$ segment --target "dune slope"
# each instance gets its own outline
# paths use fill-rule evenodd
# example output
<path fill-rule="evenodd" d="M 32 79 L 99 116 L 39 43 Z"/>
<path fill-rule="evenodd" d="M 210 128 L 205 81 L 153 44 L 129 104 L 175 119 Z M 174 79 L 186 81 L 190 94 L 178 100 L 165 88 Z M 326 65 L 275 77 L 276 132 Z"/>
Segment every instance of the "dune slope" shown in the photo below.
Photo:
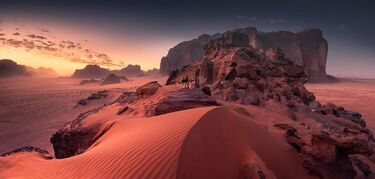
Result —
<path fill-rule="evenodd" d="M 177 112 L 149 118 L 117 119 L 103 124 L 108 130 L 83 154 L 68 158 L 47 160 L 35 153 L 20 153 L 0 158 L 0 178 L 21 178 L 25 177 L 34 178 L 237 178 L 244 177 L 243 165 L 248 162 L 254 163 L 261 167 L 268 178 L 309 178 L 304 169 L 300 166 L 293 150 L 287 143 L 269 133 L 265 127 L 227 107 L 205 107 Z M 114 117 L 112 113 L 107 117 Z"/>

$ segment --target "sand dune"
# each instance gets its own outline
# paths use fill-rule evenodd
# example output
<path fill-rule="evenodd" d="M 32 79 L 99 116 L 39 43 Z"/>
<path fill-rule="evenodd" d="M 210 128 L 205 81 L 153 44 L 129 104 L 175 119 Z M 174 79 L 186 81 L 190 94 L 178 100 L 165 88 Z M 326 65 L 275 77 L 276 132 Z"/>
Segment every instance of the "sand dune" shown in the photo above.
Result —
<path fill-rule="evenodd" d="M 83 154 L 68 158 L 47 160 L 34 153 L 22 153 L 0 158 L 0 178 L 135 178 L 240 178 L 243 173 L 242 168 L 246 162 L 251 162 L 266 168 L 265 172 L 266 178 L 310 178 L 299 164 L 294 151 L 286 142 L 276 137 L 263 126 L 251 119 L 242 115 L 228 107 L 206 107 L 177 112 L 149 118 L 136 118 L 126 119 L 116 116 L 110 111 L 102 111 L 102 116 L 110 118 L 102 126 L 110 129 Z"/>

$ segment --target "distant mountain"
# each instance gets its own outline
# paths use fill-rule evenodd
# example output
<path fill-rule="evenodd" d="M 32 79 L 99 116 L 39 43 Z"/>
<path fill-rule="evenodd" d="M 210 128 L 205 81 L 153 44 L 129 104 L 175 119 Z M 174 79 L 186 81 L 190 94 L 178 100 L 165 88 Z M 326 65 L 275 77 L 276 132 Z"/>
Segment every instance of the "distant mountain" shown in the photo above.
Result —
<path fill-rule="evenodd" d="M 159 70 L 160 69 L 154 68 L 149 70 L 148 70 L 144 73 L 147 75 L 156 75 L 160 73 Z"/>
<path fill-rule="evenodd" d="M 144 73 L 141 69 L 141 66 L 139 65 L 133 65 L 129 64 L 128 66 L 121 69 L 122 70 L 114 71 L 114 72 L 119 75 L 132 76 L 138 76 L 143 74 Z"/>
<path fill-rule="evenodd" d="M 1 59 L 0 62 L 0 78 L 10 77 L 17 76 L 31 76 L 32 74 L 27 70 L 25 66 L 17 64 L 17 63 L 11 60 L 7 59 Z"/>
<path fill-rule="evenodd" d="M 85 68 L 81 69 L 77 69 L 72 76 L 74 78 L 104 78 L 111 74 L 111 71 L 108 69 L 103 68 L 97 65 L 87 65 Z"/>
<path fill-rule="evenodd" d="M 32 67 L 26 66 L 25 66 L 27 70 L 28 71 L 33 75 L 31 76 L 45 77 L 58 76 L 57 72 L 51 68 L 41 67 L 40 67 L 36 69 Z"/>

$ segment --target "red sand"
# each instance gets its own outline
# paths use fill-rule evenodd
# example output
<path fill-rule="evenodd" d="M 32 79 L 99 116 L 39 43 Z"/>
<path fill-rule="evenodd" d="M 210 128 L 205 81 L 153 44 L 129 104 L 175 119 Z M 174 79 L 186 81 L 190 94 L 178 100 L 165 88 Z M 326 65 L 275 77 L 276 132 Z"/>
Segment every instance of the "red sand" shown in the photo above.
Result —
<path fill-rule="evenodd" d="M 246 161 L 251 161 L 267 167 L 266 178 L 310 178 L 297 160 L 295 151 L 285 142 L 271 133 L 263 126 L 250 119 L 243 116 L 227 107 L 206 107 L 177 112 L 155 117 L 124 119 L 118 117 L 110 110 L 103 110 L 101 115 L 93 115 L 91 120 L 105 116 L 111 120 L 106 122 L 106 126 L 110 127 L 106 134 L 101 137 L 93 146 L 84 153 L 70 158 L 46 160 L 33 153 L 22 153 L 0 158 L 0 176 L 6 178 L 20 177 L 41 178 L 176 178 L 240 178 L 241 169 Z"/>

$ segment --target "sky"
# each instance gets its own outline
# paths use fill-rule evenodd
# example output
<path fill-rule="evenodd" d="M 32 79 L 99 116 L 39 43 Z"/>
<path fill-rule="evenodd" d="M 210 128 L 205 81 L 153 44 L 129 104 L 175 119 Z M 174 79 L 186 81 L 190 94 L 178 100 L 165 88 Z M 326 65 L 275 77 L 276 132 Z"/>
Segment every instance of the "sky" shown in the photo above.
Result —
<path fill-rule="evenodd" d="M 222 32 L 240 27 L 255 26 L 259 30 L 264 32 L 286 30 L 297 32 L 303 29 L 312 27 L 321 29 L 329 44 L 327 72 L 333 75 L 347 77 L 375 78 L 375 16 L 375 2 L 368 0 L 332 0 L 328 1 L 310 0 L 291 0 L 277 1 L 263 0 L 251 1 L 245 0 L 217 1 L 209 0 L 162 1 L 158 0 L 150 1 L 138 0 L 124 1 L 100 1 L 96 0 L 86 1 L 75 0 L 53 1 L 33 0 L 35 1 L 2 0 L 0 8 L 0 37 L 7 40 L 0 48 L 0 58 L 9 58 L 23 64 L 34 67 L 51 67 L 61 74 L 68 75 L 76 69 L 92 63 L 98 64 L 107 68 L 118 69 L 129 64 L 140 64 L 144 70 L 155 68 L 159 67 L 161 57 L 165 56 L 170 48 L 182 41 L 193 39 L 202 34 L 211 34 Z"/>

